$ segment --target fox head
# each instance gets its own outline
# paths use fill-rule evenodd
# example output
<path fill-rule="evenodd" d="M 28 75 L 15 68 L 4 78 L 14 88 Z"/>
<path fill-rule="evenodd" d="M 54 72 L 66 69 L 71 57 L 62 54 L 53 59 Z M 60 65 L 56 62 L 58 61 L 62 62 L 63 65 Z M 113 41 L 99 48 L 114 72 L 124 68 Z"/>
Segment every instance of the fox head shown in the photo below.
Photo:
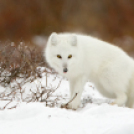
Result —
<path fill-rule="evenodd" d="M 77 39 L 76 35 L 70 34 L 64 34 L 66 35 L 62 34 L 52 33 L 48 40 L 48 42 L 47 44 L 45 56 L 47 61 L 51 67 L 55 69 L 55 70 L 61 74 L 65 74 L 63 75 L 70 73 L 74 73 L 70 70 L 72 70 L 73 66 L 76 62 L 77 56 Z"/>

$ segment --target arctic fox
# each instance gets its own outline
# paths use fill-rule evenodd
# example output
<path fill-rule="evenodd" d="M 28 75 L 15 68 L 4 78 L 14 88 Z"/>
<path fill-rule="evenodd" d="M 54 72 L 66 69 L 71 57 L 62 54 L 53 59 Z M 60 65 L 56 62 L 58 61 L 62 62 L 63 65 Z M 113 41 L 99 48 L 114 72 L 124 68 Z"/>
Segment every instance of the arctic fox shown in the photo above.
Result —
<path fill-rule="evenodd" d="M 77 93 L 77 95 L 67 106 L 68 108 L 77 109 L 79 106 L 81 101 L 80 100 L 82 93 L 84 85 L 88 80 L 94 83 L 100 93 L 105 96 L 109 98 L 115 98 L 114 103 L 120 106 L 126 105 L 128 107 L 133 107 L 134 99 L 134 60 L 127 55 L 124 51 L 119 48 L 108 43 L 100 40 L 93 37 L 89 36 L 74 34 L 68 33 L 70 34 L 62 34 L 52 33 L 49 38 L 47 44 L 45 52 L 45 56 L 47 61 L 51 67 L 55 69 L 58 73 L 65 77 L 69 80 L 70 88 L 70 97 L 71 95 L 70 101 Z"/>

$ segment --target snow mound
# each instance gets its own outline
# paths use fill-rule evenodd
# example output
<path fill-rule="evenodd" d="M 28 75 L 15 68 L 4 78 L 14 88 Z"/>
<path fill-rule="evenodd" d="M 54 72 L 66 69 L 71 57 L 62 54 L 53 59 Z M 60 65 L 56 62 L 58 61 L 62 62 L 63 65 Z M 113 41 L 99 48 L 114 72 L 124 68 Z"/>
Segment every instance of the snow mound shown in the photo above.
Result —
<path fill-rule="evenodd" d="M 117 107 L 118 106 L 111 106 L 107 104 L 103 104 L 99 106 L 100 105 L 90 104 L 86 105 L 86 107 L 82 109 L 78 109 L 77 111 L 69 110 L 58 108 L 52 108 L 44 107 L 44 104 L 38 103 L 31 103 L 27 104 L 25 103 L 21 103 L 21 105 L 16 109 L 1 111 L 0 114 L 0 129 L 2 134 L 44 134 L 42 133 L 51 134 L 133 134 L 134 132 L 134 121 L 133 119 L 134 115 L 134 111 L 133 109 Z"/>

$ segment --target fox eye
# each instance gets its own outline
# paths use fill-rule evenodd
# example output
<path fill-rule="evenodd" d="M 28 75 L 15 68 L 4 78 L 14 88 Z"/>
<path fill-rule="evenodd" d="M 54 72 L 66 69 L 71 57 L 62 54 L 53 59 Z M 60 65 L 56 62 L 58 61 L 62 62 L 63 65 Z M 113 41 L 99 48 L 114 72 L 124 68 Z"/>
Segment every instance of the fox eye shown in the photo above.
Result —
<path fill-rule="evenodd" d="M 56 57 L 61 59 L 62 57 L 60 55 L 56 55 L 58 56 Z"/>
<path fill-rule="evenodd" d="M 72 55 L 70 55 L 69 54 L 68 59 L 72 58 Z"/>

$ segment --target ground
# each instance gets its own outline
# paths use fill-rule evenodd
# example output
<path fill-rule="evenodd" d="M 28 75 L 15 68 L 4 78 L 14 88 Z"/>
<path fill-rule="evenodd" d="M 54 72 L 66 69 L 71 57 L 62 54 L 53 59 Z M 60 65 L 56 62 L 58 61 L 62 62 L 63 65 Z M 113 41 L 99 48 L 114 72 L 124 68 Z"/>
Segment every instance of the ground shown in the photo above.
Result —
<path fill-rule="evenodd" d="M 130 109 L 125 107 L 118 107 L 117 105 L 111 106 L 113 105 L 108 104 L 109 100 L 103 97 L 97 92 L 92 83 L 88 82 L 85 86 L 84 91 L 82 97 L 82 104 L 78 110 L 74 110 L 64 109 L 60 108 L 60 103 L 68 100 L 69 96 L 69 85 L 67 80 L 62 78 L 62 77 L 49 74 L 48 77 L 47 85 L 49 88 L 53 88 L 57 89 L 50 98 L 50 100 L 57 96 L 62 98 L 67 98 L 59 100 L 59 105 L 54 106 L 53 108 L 45 106 L 47 105 L 43 102 L 33 102 L 27 103 L 19 101 L 17 108 L 1 110 L 0 113 L 0 133 L 3 134 L 60 134 L 134 134 L 134 109 Z M 23 88 L 26 88 L 28 94 L 29 89 L 36 90 L 36 84 L 40 83 L 46 87 L 46 75 L 42 76 L 44 77 L 38 79 L 31 83 L 26 83 Z M 60 81 L 61 81 L 60 86 L 58 86 Z M 1 106 L 2 106 L 2 101 L 0 102 Z"/>

